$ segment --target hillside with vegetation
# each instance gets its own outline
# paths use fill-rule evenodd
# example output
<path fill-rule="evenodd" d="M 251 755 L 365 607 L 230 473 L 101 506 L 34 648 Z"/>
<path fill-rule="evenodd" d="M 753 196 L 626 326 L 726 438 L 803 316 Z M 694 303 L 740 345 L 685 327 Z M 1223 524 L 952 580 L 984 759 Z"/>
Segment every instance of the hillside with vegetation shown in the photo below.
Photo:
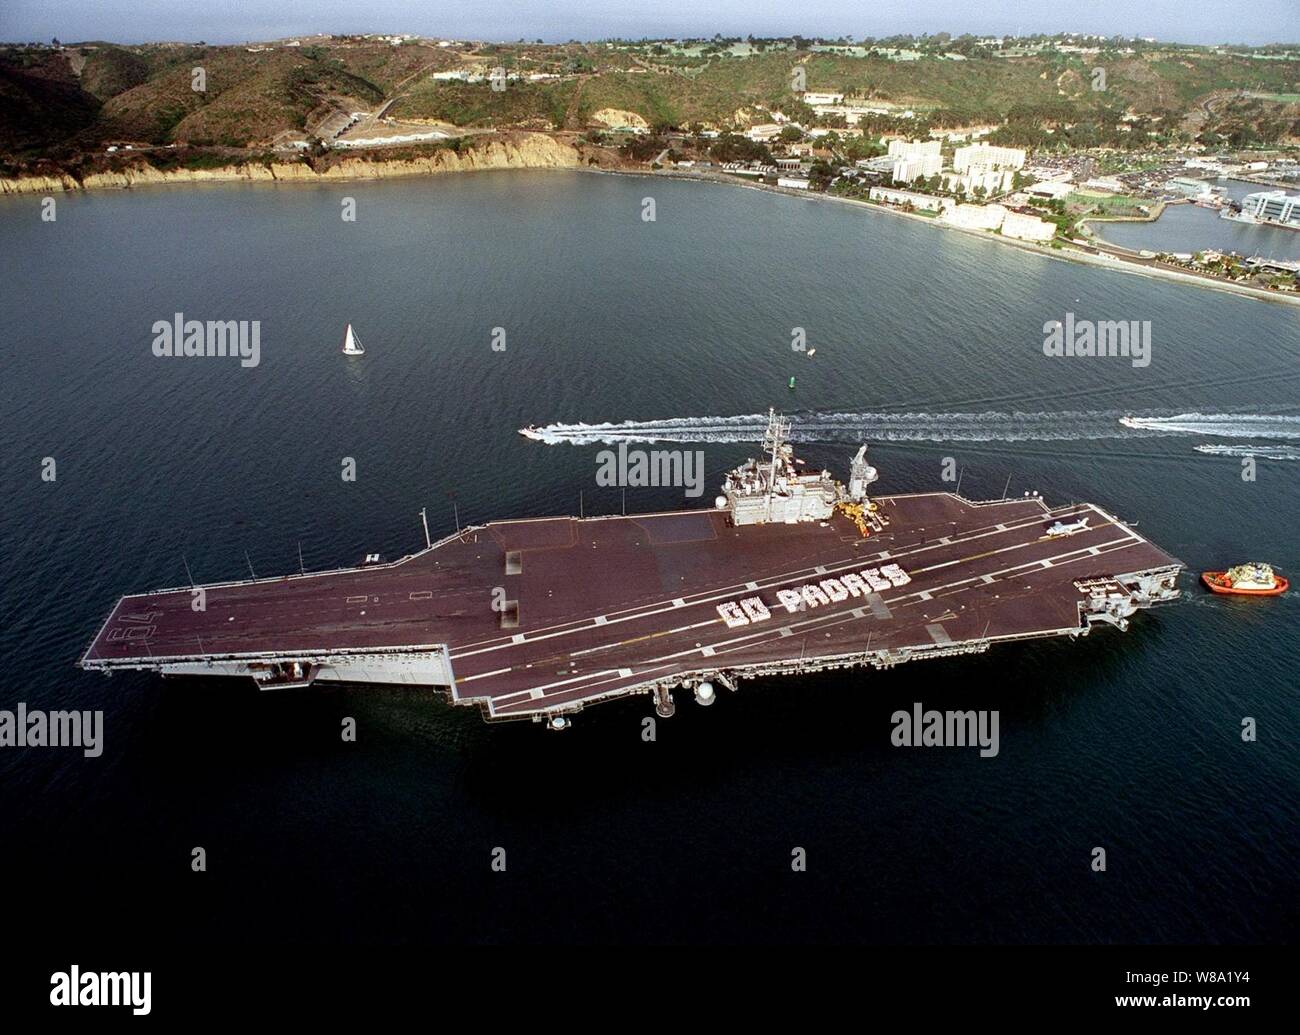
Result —
<path fill-rule="evenodd" d="M 731 40 L 489 44 L 404 38 L 324 37 L 247 46 L 77 44 L 0 46 L 0 158 L 10 170 L 41 160 L 70 160 L 120 145 L 262 152 L 287 132 L 311 141 L 318 126 L 339 112 L 481 130 L 587 131 L 598 127 L 597 113 L 628 113 L 652 128 L 742 130 L 779 112 L 809 125 L 814 115 L 791 85 L 800 74 L 808 91 L 841 93 L 877 108 L 859 124 L 869 134 L 994 125 L 991 142 L 1061 150 L 1095 147 L 1129 150 L 1172 145 L 1273 146 L 1300 142 L 1300 47 L 1208 48 L 1123 40 L 1082 40 L 1064 36 L 995 41 L 941 35 L 880 40 Z M 506 88 L 494 89 L 490 78 L 498 69 Z M 1104 70 L 1104 89 L 1097 89 L 1096 69 Z M 204 89 L 194 89 L 196 72 L 201 69 Z M 833 114 L 817 124 L 837 126 Z"/>

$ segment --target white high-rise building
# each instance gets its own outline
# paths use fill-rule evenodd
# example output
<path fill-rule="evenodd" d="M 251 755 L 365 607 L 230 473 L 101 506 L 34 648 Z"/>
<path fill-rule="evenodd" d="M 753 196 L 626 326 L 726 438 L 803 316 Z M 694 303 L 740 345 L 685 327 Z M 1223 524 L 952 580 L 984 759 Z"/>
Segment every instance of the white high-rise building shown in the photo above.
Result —
<path fill-rule="evenodd" d="M 918 157 L 896 159 L 892 172 L 893 180 L 897 182 L 911 183 L 919 178 L 928 178 L 939 173 L 942 167 L 942 158 L 938 155 L 926 155 Z"/>
<path fill-rule="evenodd" d="M 909 183 L 919 178 L 927 178 L 940 172 L 942 167 L 941 142 L 937 140 L 915 141 L 896 139 L 889 142 L 888 155 L 895 159 L 892 171 L 893 181 Z"/>
<path fill-rule="evenodd" d="M 888 149 L 888 156 L 905 159 L 918 158 L 932 155 L 938 157 L 941 152 L 941 141 L 937 140 L 917 141 L 912 141 L 900 139 L 894 139 L 889 142 Z"/>
<path fill-rule="evenodd" d="M 982 143 L 955 149 L 953 167 L 956 172 L 966 172 L 975 167 L 1016 170 L 1023 168 L 1026 158 L 1026 153 L 1024 149 L 1008 147 L 1000 147 Z"/>

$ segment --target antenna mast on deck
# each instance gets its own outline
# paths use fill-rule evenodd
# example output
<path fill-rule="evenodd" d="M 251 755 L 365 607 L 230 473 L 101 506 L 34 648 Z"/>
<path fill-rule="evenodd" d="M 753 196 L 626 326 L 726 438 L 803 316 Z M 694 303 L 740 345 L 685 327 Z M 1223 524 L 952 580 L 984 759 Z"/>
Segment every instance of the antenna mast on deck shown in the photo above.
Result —
<path fill-rule="evenodd" d="M 773 497 L 776 491 L 777 474 L 781 451 L 789 436 L 791 424 L 789 420 L 776 415 L 774 408 L 769 408 L 769 421 L 764 437 L 764 451 L 772 456 L 767 483 L 767 516 L 770 521 Z"/>

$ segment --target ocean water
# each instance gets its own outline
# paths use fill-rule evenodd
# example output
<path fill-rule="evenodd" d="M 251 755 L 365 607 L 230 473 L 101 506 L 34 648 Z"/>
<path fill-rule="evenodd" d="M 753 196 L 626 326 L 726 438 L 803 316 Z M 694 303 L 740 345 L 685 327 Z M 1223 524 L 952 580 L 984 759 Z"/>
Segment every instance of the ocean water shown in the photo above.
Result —
<path fill-rule="evenodd" d="M 0 515 L 2 707 L 103 709 L 104 753 L 0 748 L 5 883 L 24 890 L 11 921 L 69 944 L 520 941 L 1271 942 L 1294 938 L 1300 874 L 1300 594 L 1264 602 L 1212 599 L 1187 576 L 1183 602 L 1073 643 L 1012 644 L 975 658 L 744 684 L 706 711 L 679 694 L 677 715 L 643 743 L 644 698 L 588 709 L 563 736 L 526 723 L 489 726 L 428 690 L 338 687 L 264 695 L 243 682 L 82 673 L 74 664 L 120 593 L 247 575 L 332 567 L 418 548 L 422 506 L 435 539 L 461 523 L 540 514 L 617 512 L 620 492 L 595 485 L 599 440 L 622 436 L 703 450 L 709 486 L 756 449 L 745 441 L 771 405 L 797 417 L 807 462 L 845 473 L 856 440 L 868 441 L 881 493 L 944 489 L 944 458 L 954 458 L 970 498 L 1038 490 L 1053 503 L 1089 498 L 1118 513 L 1197 572 L 1256 557 L 1296 574 L 1300 471 L 1300 310 L 1055 260 L 856 207 L 713 185 L 573 173 L 496 173 L 372 184 L 156 189 L 58 198 L 56 222 L 41 222 L 39 198 L 0 200 L 3 489 Z M 913 704 L 999 710 L 1001 753 L 891 747 L 890 714 Z M 260 363 L 153 356 L 153 324 L 185 317 L 260 321 Z M 1075 319 L 1150 321 L 1151 362 L 1044 356 L 1045 323 Z M 628 489 L 628 512 L 686 505 L 679 489 Z M 348 321 L 369 349 L 361 362 L 337 353 Z M 548 428 L 549 445 L 516 434 L 528 423 Z M 190 872 L 193 847 L 207 850 L 208 872 Z M 345 716 L 358 721 L 358 743 L 340 741 Z M 1093 847 L 1107 849 L 1107 872 L 1090 871 Z M 793 849 L 807 851 L 807 872 L 791 872 Z M 1258 740 L 1242 742 L 1242 718 L 1257 722 Z M 791 351 L 799 327 L 816 356 Z M 357 481 L 341 480 L 343 457 L 356 460 Z"/>

